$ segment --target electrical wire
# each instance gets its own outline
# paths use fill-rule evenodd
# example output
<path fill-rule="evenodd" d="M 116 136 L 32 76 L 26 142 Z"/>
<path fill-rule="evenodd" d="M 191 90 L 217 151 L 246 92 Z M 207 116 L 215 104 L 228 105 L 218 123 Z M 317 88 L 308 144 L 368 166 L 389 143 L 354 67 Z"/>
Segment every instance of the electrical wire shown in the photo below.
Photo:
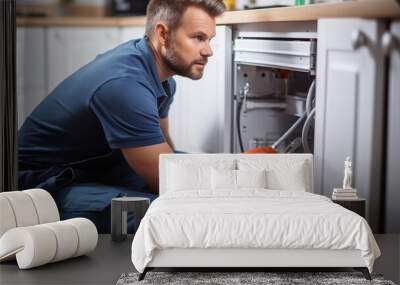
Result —
<path fill-rule="evenodd" d="M 311 84 L 307 94 L 306 101 L 306 108 L 307 116 L 309 116 L 311 112 L 312 107 L 315 96 L 315 79 L 314 79 Z"/>
<path fill-rule="evenodd" d="M 315 79 L 314 79 L 310 86 L 307 94 L 306 103 L 306 110 L 300 118 L 272 145 L 272 148 L 277 149 L 280 144 L 287 139 L 304 120 L 306 120 L 306 121 L 303 126 L 302 133 L 304 133 L 308 135 L 311 119 L 316 111 L 313 112 L 311 109 L 315 95 Z M 302 134 L 302 139 L 303 149 L 307 148 L 307 152 L 311 152 L 309 147 L 308 142 L 304 143 L 306 140 Z M 306 130 L 304 127 L 307 124 Z"/>
<path fill-rule="evenodd" d="M 315 93 L 316 95 L 315 88 L 315 79 L 314 79 L 308 91 L 306 102 L 306 108 L 307 118 L 303 126 L 301 139 L 302 138 L 303 151 L 306 153 L 311 153 L 311 151 L 308 140 L 309 132 L 311 125 L 312 121 L 316 111 L 314 106 L 315 104 Z"/>
<path fill-rule="evenodd" d="M 238 101 L 237 104 L 236 121 L 238 137 L 238 140 L 241 153 L 242 152 L 244 152 L 244 150 L 242 138 L 240 124 L 241 119 L 240 121 L 241 114 L 240 114 L 242 106 L 243 105 L 241 101 Z"/>
<path fill-rule="evenodd" d="M 246 82 L 244 86 L 243 91 L 244 96 L 243 101 L 241 100 L 237 100 L 237 110 L 236 119 L 238 138 L 239 145 L 241 152 L 244 152 L 244 148 L 243 144 L 241 130 L 240 125 L 241 109 L 244 104 L 246 109 L 246 102 L 248 93 L 250 89 L 250 86 L 248 82 Z M 243 111 L 246 112 L 246 111 L 247 110 Z"/>
<path fill-rule="evenodd" d="M 314 107 L 307 118 L 303 126 L 302 133 L 302 141 L 303 149 L 304 153 L 311 153 L 311 150 L 309 146 L 308 139 L 309 132 L 311 124 L 312 121 L 316 111 L 316 108 Z"/>
<path fill-rule="evenodd" d="M 296 137 L 293 141 L 291 141 L 289 145 L 285 148 L 283 152 L 286 153 L 292 153 L 296 151 L 301 145 L 302 147 L 302 139 L 300 137 Z"/>
<path fill-rule="evenodd" d="M 305 120 L 307 116 L 306 112 L 305 112 L 285 133 L 272 145 L 272 148 L 277 149 L 278 146 L 291 135 L 298 126 Z"/>

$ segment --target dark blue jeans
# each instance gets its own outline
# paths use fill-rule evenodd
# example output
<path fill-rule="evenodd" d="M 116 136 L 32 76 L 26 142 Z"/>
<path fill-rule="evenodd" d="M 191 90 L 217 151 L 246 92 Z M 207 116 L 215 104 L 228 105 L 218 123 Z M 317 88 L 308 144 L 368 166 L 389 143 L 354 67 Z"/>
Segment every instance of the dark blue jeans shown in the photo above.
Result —
<path fill-rule="evenodd" d="M 112 198 L 125 196 L 146 197 L 152 201 L 159 195 L 157 195 L 142 191 L 136 191 L 128 187 L 113 185 L 108 185 L 92 182 L 82 183 L 72 184 L 58 191 L 53 196 L 59 209 L 61 220 L 79 217 L 84 217 L 90 219 L 96 226 L 99 233 L 110 233 L 111 207 L 110 202 Z M 135 229 L 135 220 L 133 214 L 128 214 L 128 233 L 133 233 Z"/>
<path fill-rule="evenodd" d="M 21 190 L 31 188 L 41 188 L 47 190 L 52 196 L 56 203 L 62 220 L 78 217 L 82 217 L 87 218 L 95 224 L 99 233 L 110 233 L 111 227 L 110 223 L 111 219 L 111 200 L 116 197 L 129 196 L 149 197 L 151 201 L 159 196 L 148 191 L 142 178 L 136 175 L 124 160 L 114 166 L 103 171 L 94 171 L 83 168 L 82 165 L 70 165 L 66 167 L 55 166 L 45 170 L 19 170 L 19 187 Z M 135 228 L 135 222 L 133 214 L 128 214 L 128 233 L 134 232 Z"/>
<path fill-rule="evenodd" d="M 98 166 L 98 162 L 87 162 L 60 167 L 56 166 L 46 170 L 19 170 L 19 189 L 40 188 L 47 190 L 53 197 L 57 205 L 62 220 L 78 217 L 84 217 L 90 219 L 96 226 L 99 233 L 110 233 L 111 209 L 111 200 L 116 197 L 128 196 L 143 197 L 147 197 L 152 201 L 159 196 L 152 193 L 147 189 L 142 177 L 137 176 L 124 159 L 121 159 L 118 163 L 108 168 L 104 168 L 104 171 L 93 171 L 91 166 L 95 165 Z M 135 221 L 133 215 L 128 215 L 128 232 L 131 233 L 135 230 Z M 177 150 L 176 153 L 184 153 Z"/>

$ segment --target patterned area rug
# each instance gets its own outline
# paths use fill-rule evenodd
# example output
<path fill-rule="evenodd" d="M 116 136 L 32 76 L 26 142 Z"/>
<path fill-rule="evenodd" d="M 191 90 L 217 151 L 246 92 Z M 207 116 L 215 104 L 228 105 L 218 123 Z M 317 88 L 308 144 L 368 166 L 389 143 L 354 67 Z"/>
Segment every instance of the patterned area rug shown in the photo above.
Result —
<path fill-rule="evenodd" d="M 117 283 L 117 285 L 155 284 L 159 285 L 168 284 L 174 285 L 199 284 L 228 285 L 265 284 L 269 285 L 314 284 L 343 285 L 352 284 L 363 284 L 396 285 L 392 281 L 384 280 L 381 275 L 372 275 L 373 281 L 366 280 L 360 272 L 155 272 L 149 271 L 144 280 L 138 281 L 139 273 L 134 273 L 122 274 Z"/>

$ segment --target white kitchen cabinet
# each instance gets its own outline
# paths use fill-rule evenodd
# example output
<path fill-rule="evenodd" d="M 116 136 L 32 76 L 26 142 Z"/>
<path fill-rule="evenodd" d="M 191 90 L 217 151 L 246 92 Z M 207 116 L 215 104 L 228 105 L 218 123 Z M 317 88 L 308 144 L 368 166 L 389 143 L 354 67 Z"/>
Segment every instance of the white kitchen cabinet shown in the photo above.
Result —
<path fill-rule="evenodd" d="M 141 38 L 144 36 L 145 32 L 145 27 L 143 26 L 137 26 L 133 27 L 124 27 L 120 29 L 120 37 L 119 41 L 122 43 L 131 40 Z"/>
<path fill-rule="evenodd" d="M 114 47 L 120 43 L 120 29 L 116 27 L 77 27 L 71 28 L 56 27 L 47 29 L 47 38 L 46 42 L 47 56 L 48 86 L 48 92 L 50 92 L 63 80 L 75 71 L 95 58 L 99 54 L 104 52 Z"/>
<path fill-rule="evenodd" d="M 351 156 L 353 163 L 353 187 L 357 188 L 358 195 L 367 199 L 367 218 L 374 232 L 379 228 L 382 182 L 383 155 L 382 157 L 384 110 L 384 70 L 385 66 L 383 53 L 379 43 L 384 30 L 384 24 L 376 20 L 346 19 L 325 19 L 318 22 L 317 80 L 315 138 L 314 144 L 316 184 L 314 188 L 318 192 L 330 196 L 334 187 L 341 187 L 343 177 L 344 161 L 347 156 Z"/>
<path fill-rule="evenodd" d="M 229 152 L 231 147 L 230 137 L 231 119 L 231 73 L 232 59 L 231 28 L 226 26 L 218 26 L 216 37 L 211 41 L 214 54 L 209 60 L 202 79 L 195 81 L 177 76 L 177 93 L 170 114 L 170 133 L 177 149 L 192 152 Z M 143 37 L 145 30 L 144 26 L 118 28 L 114 27 L 60 27 L 40 28 L 41 35 L 30 33 L 38 47 L 33 50 L 43 53 L 29 58 L 30 62 L 34 60 L 41 60 L 41 65 L 31 64 L 35 69 L 30 71 L 26 67 L 18 69 L 27 73 L 31 73 L 37 77 L 41 74 L 42 78 L 30 80 L 31 85 L 24 84 L 35 96 L 31 98 L 24 95 L 19 96 L 19 106 L 24 109 L 21 113 L 21 120 L 28 115 L 27 111 L 33 108 L 65 78 L 95 58 L 95 56 L 114 47 L 123 42 Z M 41 90 L 36 92 L 32 84 L 36 83 L 41 82 Z M 25 52 L 30 50 L 27 42 L 22 42 L 21 46 Z M 18 61 L 24 61 L 25 55 L 19 52 Z M 24 108 L 27 103 L 30 108 Z M 37 72 L 38 68 L 44 72 Z"/>
<path fill-rule="evenodd" d="M 387 138 L 386 161 L 386 182 L 385 205 L 385 233 L 400 233 L 400 209 L 399 205 L 400 199 L 400 152 L 399 148 L 400 144 L 400 62 L 400 21 L 392 22 L 390 30 L 386 32 L 382 39 L 382 44 L 387 53 L 389 60 L 388 96 L 387 109 Z"/>
<path fill-rule="evenodd" d="M 16 56 L 17 66 L 17 89 L 18 123 L 18 128 L 20 127 L 25 119 L 47 94 L 47 75 L 45 63 L 46 62 L 45 39 L 45 29 L 41 27 L 33 28 L 24 27 L 24 28 L 17 28 Z"/>
<path fill-rule="evenodd" d="M 175 99 L 171 107 L 169 118 L 171 137 L 175 145 L 176 149 L 188 152 L 205 152 L 209 153 L 224 152 L 229 152 L 230 148 L 231 108 L 231 81 L 232 59 L 232 35 L 231 28 L 227 26 L 218 26 L 216 36 L 212 41 L 213 56 L 209 60 L 202 78 L 196 81 L 178 76 L 175 77 L 177 84 L 177 90 Z"/>

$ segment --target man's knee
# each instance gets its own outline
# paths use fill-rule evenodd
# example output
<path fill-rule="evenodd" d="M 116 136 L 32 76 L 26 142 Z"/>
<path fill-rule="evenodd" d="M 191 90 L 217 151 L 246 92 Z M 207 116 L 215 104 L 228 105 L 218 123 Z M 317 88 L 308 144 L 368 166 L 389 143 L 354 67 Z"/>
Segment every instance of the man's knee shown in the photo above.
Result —
<path fill-rule="evenodd" d="M 111 207 L 111 201 L 113 198 L 125 196 L 134 197 L 148 197 L 151 201 L 158 197 L 156 195 L 138 191 L 134 191 L 128 188 L 118 186 L 106 185 L 95 183 L 82 183 L 68 186 L 58 191 L 53 195 L 59 209 L 61 219 L 66 219 L 78 217 L 84 217 L 90 219 L 96 226 L 100 234 L 101 233 L 110 233 Z M 128 232 L 131 233 L 135 230 L 135 221 L 133 215 L 129 214 L 128 217 Z"/>

